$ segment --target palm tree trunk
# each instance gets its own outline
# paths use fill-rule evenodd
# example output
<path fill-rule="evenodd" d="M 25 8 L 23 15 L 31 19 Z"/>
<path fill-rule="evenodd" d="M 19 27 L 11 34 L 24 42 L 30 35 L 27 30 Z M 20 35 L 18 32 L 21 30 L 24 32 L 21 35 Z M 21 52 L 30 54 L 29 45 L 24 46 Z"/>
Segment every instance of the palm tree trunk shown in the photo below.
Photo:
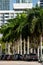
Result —
<path fill-rule="evenodd" d="M 27 42 L 27 54 L 29 54 L 29 37 L 28 35 Z"/>
<path fill-rule="evenodd" d="M 39 45 L 38 47 L 38 51 L 37 49 L 38 57 L 38 61 L 39 59 Z"/>
<path fill-rule="evenodd" d="M 12 54 L 10 52 L 10 44 L 8 44 L 8 54 Z"/>
<path fill-rule="evenodd" d="M 6 41 L 5 48 L 5 52 L 6 54 L 10 54 L 10 44 L 7 42 Z"/>
<path fill-rule="evenodd" d="M 19 45 L 20 47 L 19 41 L 18 39 L 17 43 L 18 41 L 18 55 L 19 53 L 20 49 Z"/>
<path fill-rule="evenodd" d="M 20 33 L 20 53 L 22 56 L 22 35 Z"/>
<path fill-rule="evenodd" d="M 13 49 L 13 56 L 15 54 L 14 45 L 12 49 Z"/>
<path fill-rule="evenodd" d="M 25 47 L 26 49 L 25 45 L 26 43 L 24 38 L 24 54 L 26 54 L 26 50 Z"/>
<path fill-rule="evenodd" d="M 5 45 L 5 54 L 8 54 L 8 42 L 6 42 Z"/>
<path fill-rule="evenodd" d="M 42 55 L 42 34 L 40 37 L 40 43 L 41 53 L 41 57 Z"/>
<path fill-rule="evenodd" d="M 2 45 L 0 43 L 0 57 L 2 54 Z"/>

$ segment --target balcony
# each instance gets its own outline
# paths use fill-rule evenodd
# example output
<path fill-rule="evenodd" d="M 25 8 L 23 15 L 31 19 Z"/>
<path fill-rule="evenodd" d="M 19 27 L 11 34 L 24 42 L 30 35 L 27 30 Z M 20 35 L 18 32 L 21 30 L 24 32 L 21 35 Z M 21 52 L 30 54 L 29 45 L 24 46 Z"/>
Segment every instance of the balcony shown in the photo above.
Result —
<path fill-rule="evenodd" d="M 13 9 L 16 10 L 20 10 L 23 9 L 21 10 L 26 9 L 31 9 L 33 5 L 31 4 L 33 3 L 14 3 L 13 5 Z"/>

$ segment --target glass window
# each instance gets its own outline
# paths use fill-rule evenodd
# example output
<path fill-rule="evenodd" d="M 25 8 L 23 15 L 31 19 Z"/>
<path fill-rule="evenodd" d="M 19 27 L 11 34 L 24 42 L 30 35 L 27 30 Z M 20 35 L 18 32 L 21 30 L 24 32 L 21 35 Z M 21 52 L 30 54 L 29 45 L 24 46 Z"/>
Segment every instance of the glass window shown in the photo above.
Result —
<path fill-rule="evenodd" d="M 10 0 L 0 0 L 0 6 L 1 4 L 0 9 L 1 10 L 9 10 L 10 8 L 9 4 L 10 6 Z"/>
<path fill-rule="evenodd" d="M 27 3 L 32 2 L 32 0 L 16 0 L 16 3 Z"/>
<path fill-rule="evenodd" d="M 26 3 L 26 0 L 21 0 L 21 3 Z"/>
<path fill-rule="evenodd" d="M 40 2 L 43 2 L 43 0 L 40 0 Z"/>
<path fill-rule="evenodd" d="M 20 3 L 20 0 L 16 0 L 16 3 Z"/>

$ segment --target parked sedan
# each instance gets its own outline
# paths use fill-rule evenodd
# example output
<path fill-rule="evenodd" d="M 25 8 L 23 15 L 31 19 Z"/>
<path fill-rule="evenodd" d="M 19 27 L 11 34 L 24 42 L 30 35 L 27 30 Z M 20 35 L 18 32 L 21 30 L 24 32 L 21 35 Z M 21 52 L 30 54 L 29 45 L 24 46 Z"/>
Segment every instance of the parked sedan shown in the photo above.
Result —
<path fill-rule="evenodd" d="M 19 58 L 18 59 L 19 55 L 20 54 L 14 54 L 12 59 L 14 60 L 18 60 Z"/>
<path fill-rule="evenodd" d="M 30 60 L 38 60 L 38 58 L 37 54 L 32 54 L 31 52 L 30 56 Z"/>
<path fill-rule="evenodd" d="M 6 55 L 5 60 L 11 60 L 11 55 Z"/>
<path fill-rule="evenodd" d="M 38 56 L 35 54 L 24 54 L 24 60 L 30 60 L 28 61 L 33 60 L 38 60 Z"/>
<path fill-rule="evenodd" d="M 9 54 L 5 55 L 7 54 L 2 54 L 1 59 L 2 60 L 10 60 L 10 55 Z"/>
<path fill-rule="evenodd" d="M 19 60 L 23 60 L 23 55 L 20 55 L 19 53 Z"/>
<path fill-rule="evenodd" d="M 23 56 L 19 54 L 14 54 L 12 59 L 15 60 L 23 60 Z"/>
<path fill-rule="evenodd" d="M 1 56 L 1 60 L 4 60 L 5 58 L 5 54 L 2 54 Z"/>
<path fill-rule="evenodd" d="M 30 60 L 30 55 L 28 54 L 24 54 L 23 60 L 24 59 L 26 61 Z"/>

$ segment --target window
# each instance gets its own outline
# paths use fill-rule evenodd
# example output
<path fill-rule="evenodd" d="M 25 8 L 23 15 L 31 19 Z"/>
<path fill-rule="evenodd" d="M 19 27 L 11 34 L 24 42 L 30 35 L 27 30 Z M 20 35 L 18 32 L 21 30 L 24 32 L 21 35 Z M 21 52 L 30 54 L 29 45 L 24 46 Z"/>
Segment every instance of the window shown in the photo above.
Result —
<path fill-rule="evenodd" d="M 20 3 L 20 0 L 16 0 L 16 3 Z"/>
<path fill-rule="evenodd" d="M 43 2 L 43 0 L 40 0 L 40 2 Z"/>
<path fill-rule="evenodd" d="M 26 0 L 22 0 L 22 3 L 26 3 Z"/>

